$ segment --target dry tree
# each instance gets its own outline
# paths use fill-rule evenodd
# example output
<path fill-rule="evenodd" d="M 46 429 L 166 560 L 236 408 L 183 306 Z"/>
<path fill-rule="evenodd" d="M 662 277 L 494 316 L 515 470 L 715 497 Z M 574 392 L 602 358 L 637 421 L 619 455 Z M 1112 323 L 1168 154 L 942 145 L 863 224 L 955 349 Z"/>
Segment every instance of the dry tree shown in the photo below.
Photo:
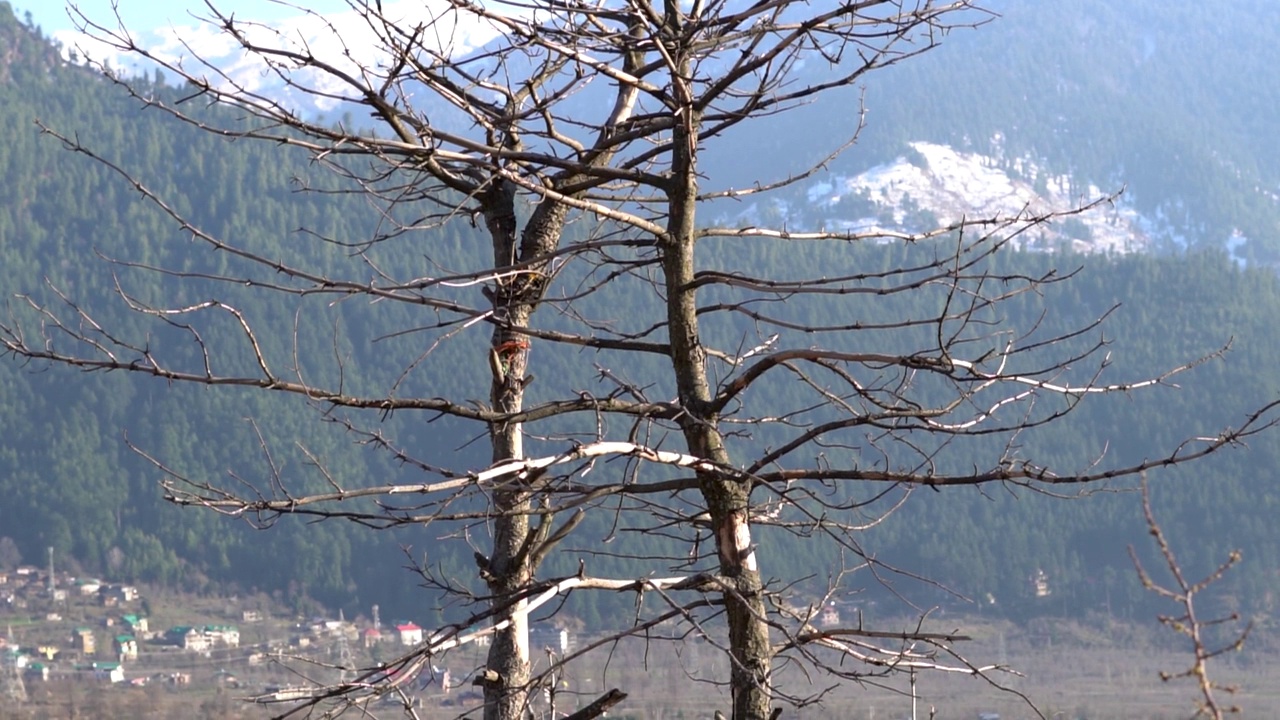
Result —
<path fill-rule="evenodd" d="M 1232 694 L 1239 688 L 1213 680 L 1209 672 L 1211 661 L 1232 652 L 1240 652 L 1253 627 L 1252 621 L 1239 626 L 1242 619 L 1234 612 L 1222 617 L 1206 617 L 1197 607 L 1197 597 L 1222 579 L 1228 571 L 1237 566 L 1244 556 L 1239 550 L 1232 550 L 1225 561 L 1198 581 L 1189 581 L 1153 509 L 1149 483 L 1144 472 L 1141 481 L 1141 494 L 1144 519 L 1172 581 L 1167 584 L 1158 583 L 1144 567 L 1132 545 L 1127 548 L 1142 586 L 1150 592 L 1179 606 L 1181 613 L 1177 615 L 1157 615 L 1158 621 L 1173 632 L 1185 636 L 1191 645 L 1192 662 L 1190 667 L 1178 673 L 1160 672 L 1161 681 L 1189 678 L 1196 682 L 1198 695 L 1196 717 L 1202 716 L 1220 720 L 1226 715 L 1240 713 L 1239 706 L 1222 704 L 1221 693 Z M 1217 645 L 1211 639 L 1211 631 L 1225 625 L 1230 626 L 1230 637 Z"/>
<path fill-rule="evenodd" d="M 480 681 L 486 720 L 523 719 L 548 674 L 628 635 L 704 638 L 722 653 L 734 720 L 759 720 L 821 698 L 774 682 L 783 662 L 851 679 L 940 670 L 998 680 L 952 647 L 958 636 L 917 628 L 895 633 L 853 625 L 815 628 L 815 609 L 787 602 L 788 568 L 771 568 L 783 584 L 766 583 L 755 552 L 759 526 L 809 536 L 850 558 L 843 572 L 887 570 L 859 547 L 859 532 L 904 503 L 914 489 L 1001 483 L 1039 488 L 1107 480 L 1205 456 L 1271 425 L 1265 407 L 1219 435 L 1195 438 L 1132 465 L 1108 465 L 1105 457 L 1081 457 L 1076 467 L 1049 467 L 1021 454 L 1018 437 L 1052 423 L 1092 396 L 1154 388 L 1199 362 L 1194 359 L 1155 377 L 1110 379 L 1097 323 L 1049 337 L 996 324 L 1001 303 L 1070 277 L 1002 272 L 990 261 L 1068 215 L 1091 211 L 1102 197 L 1065 213 L 1031 208 L 1005 216 L 960 218 L 925 231 L 829 230 L 737 221 L 716 208 L 792 190 L 853 144 L 862 116 L 855 102 L 845 102 L 849 131 L 814 157 L 789 157 L 775 177 L 704 177 L 703 153 L 737 147 L 743 128 L 781 116 L 933 48 L 951 31 L 983 24 L 993 17 L 967 0 L 748 1 L 443 0 L 414 8 L 354 0 L 340 22 L 309 13 L 335 43 L 314 44 L 224 12 L 211 0 L 204 20 L 290 90 L 354 111 L 370 128 L 310 120 L 191 51 L 179 60 L 147 50 L 123 27 L 79 18 L 94 41 L 154 63 L 180 79 L 188 94 L 176 102 L 101 68 L 142 105 L 208 132 L 275 152 L 300 151 L 367 200 L 380 222 L 369 238 L 332 238 L 320 227 L 304 231 L 343 250 L 348 264 L 322 272 L 209 232 L 85 137 L 44 126 L 71 150 L 113 169 L 188 237 L 235 258 L 243 273 L 202 279 L 290 295 L 406 304 L 422 314 L 414 331 L 426 349 L 403 364 L 433 381 L 411 396 L 397 383 L 363 395 L 274 361 L 291 340 L 256 332 L 251 314 L 226 302 L 154 304 L 119 289 L 132 310 L 162 325 L 185 328 L 191 317 L 214 315 L 236 332 L 254 370 L 232 374 L 217 359 L 233 349 L 188 336 L 206 363 L 196 369 L 172 362 L 145 340 L 97 324 L 92 307 L 31 305 L 0 328 L 6 352 L 29 361 L 294 395 L 342 418 L 349 431 L 422 471 L 421 483 L 389 485 L 320 472 L 328 491 L 297 494 L 276 480 L 254 488 L 186 476 L 155 456 L 171 500 L 259 521 L 285 515 L 345 519 L 377 527 L 452 521 L 470 528 L 485 604 L 395 661 L 312 691 L 298 711 L 341 712 L 403 690 L 402 683 L 443 653 L 484 635 L 493 639 Z M 573 592 L 633 592 L 645 602 L 606 637 L 535 673 L 528 642 L 529 615 Z M 593 576 L 589 561 L 563 577 L 539 574 L 543 561 L 597 510 L 636 532 L 682 542 L 688 558 L 631 558 L 649 569 L 640 579 Z M 415 412 L 472 425 L 492 446 L 488 467 L 455 467 L 453 450 L 400 447 L 376 427 L 383 416 Z M 772 268 L 751 258 L 890 241 L 922 249 L 887 267 Z M 486 251 L 468 268 L 442 269 L 431 262 L 437 230 L 471 225 L 488 240 Z M 599 382 L 589 391 L 550 377 L 529 395 L 538 350 L 577 349 L 571 360 Z M 925 295 L 933 309 L 875 322 L 844 316 L 852 302 Z M 434 365 L 439 347 L 487 332 L 486 351 L 465 367 Z M 964 442 L 992 438 L 997 450 L 981 465 L 957 469 L 945 453 Z M 411 243 L 421 267 L 384 267 L 371 255 L 386 243 Z M 452 394 L 458 373 L 486 375 L 490 397 L 479 403 Z M 575 715 L 593 717 L 621 699 L 620 688 Z M 435 578 L 443 589 L 460 590 L 464 579 Z M 206 104 L 233 108 L 238 115 L 203 112 Z M 189 280 L 181 270 L 154 266 L 154 272 Z M 820 316 L 792 313 L 797 306 L 822 308 Z"/>

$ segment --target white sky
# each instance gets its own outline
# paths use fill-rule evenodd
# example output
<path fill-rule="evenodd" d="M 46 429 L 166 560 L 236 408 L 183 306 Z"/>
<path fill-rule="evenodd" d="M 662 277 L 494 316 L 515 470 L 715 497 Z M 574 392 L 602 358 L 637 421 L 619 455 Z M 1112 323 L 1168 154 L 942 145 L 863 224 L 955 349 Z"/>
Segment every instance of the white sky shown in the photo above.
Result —
<path fill-rule="evenodd" d="M 137 31 L 157 29 L 172 25 L 195 25 L 192 15 L 203 16 L 209 14 L 204 0 L 117 0 L 119 12 L 127 27 Z M 269 0 L 215 0 L 215 4 L 222 12 L 230 12 L 245 19 L 271 21 L 301 14 L 300 8 L 307 8 L 323 13 L 330 13 L 347 8 L 345 0 L 302 0 L 286 3 Z M 29 9 L 35 22 L 48 36 L 57 31 L 69 31 L 74 27 L 67 13 L 67 3 L 56 0 L 14 0 L 13 4 L 20 20 Z M 74 4 L 89 18 L 100 24 L 114 27 L 115 23 L 110 0 L 75 0 Z"/>
<path fill-rule="evenodd" d="M 201 74 L 200 62 L 207 61 L 232 78 L 237 86 L 253 92 L 282 90 L 274 73 L 265 72 L 261 58 L 243 53 L 239 43 L 215 26 L 198 19 L 211 14 L 204 0 L 115 0 L 120 18 L 117 22 L 111 0 L 72 0 L 92 23 L 105 28 L 98 36 L 117 34 L 120 22 L 136 42 L 165 63 L 190 68 Z M 355 71 L 361 64 L 376 65 L 380 46 L 374 33 L 347 0 L 212 0 L 220 13 L 247 22 L 264 24 L 243 27 L 261 45 L 297 49 L 303 42 L 307 49 L 340 65 L 348 62 Z M 443 53 L 467 52 L 491 40 L 497 32 L 490 24 L 452 14 L 448 0 L 386 0 L 380 8 L 392 22 L 430 22 Z M 122 72 L 150 72 L 151 65 L 131 54 L 121 54 L 117 48 L 79 33 L 62 0 L 52 0 L 38 6 L 39 0 L 14 0 L 19 19 L 27 9 L 17 3 L 29 3 L 33 21 L 72 55 L 107 65 Z M 321 90 L 339 91 L 346 86 L 322 74 L 307 81 Z"/>

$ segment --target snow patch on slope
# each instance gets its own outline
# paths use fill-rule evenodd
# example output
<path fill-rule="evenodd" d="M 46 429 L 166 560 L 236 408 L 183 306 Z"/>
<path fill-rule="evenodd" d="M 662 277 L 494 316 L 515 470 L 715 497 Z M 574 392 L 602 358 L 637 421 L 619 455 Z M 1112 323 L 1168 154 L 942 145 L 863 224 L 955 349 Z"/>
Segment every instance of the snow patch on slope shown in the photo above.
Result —
<path fill-rule="evenodd" d="M 944 145 L 914 141 L 909 154 L 851 177 L 841 175 L 807 187 L 807 208 L 777 207 L 790 221 L 816 227 L 865 232 L 888 231 L 921 231 L 969 218 L 1032 216 L 1069 211 L 1104 195 L 1097 186 L 1075 187 L 1067 176 L 1051 175 L 1027 159 L 1004 160 L 973 153 L 964 153 Z M 1103 203 L 1091 210 L 1041 226 L 1015 239 L 1014 243 L 1027 250 L 1059 250 L 1068 248 L 1080 252 L 1128 253 L 1146 250 L 1150 247 L 1149 224 L 1134 210 L 1118 203 Z"/>

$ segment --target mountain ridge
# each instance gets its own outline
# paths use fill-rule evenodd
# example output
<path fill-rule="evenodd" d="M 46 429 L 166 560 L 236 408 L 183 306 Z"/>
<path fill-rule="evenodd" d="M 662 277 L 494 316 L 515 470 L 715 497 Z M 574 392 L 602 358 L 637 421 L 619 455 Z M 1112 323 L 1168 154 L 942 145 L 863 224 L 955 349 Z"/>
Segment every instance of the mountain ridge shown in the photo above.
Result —
<path fill-rule="evenodd" d="M 1074 0 L 1062 3 L 1014 3 L 997 0 L 988 4 L 997 15 L 973 31 L 953 31 L 936 50 L 869 76 L 864 90 L 868 122 L 858 145 L 831 163 L 826 183 L 862 175 L 901 156 L 912 157 L 911 142 L 950 147 L 957 155 L 977 154 L 994 159 L 1010 176 L 993 182 L 1036 181 L 1026 174 L 1045 174 L 1069 186 L 1072 203 L 1125 190 L 1117 207 L 1119 223 L 1137 223 L 1127 242 L 1111 235 L 1105 224 L 1091 224 L 1096 243 L 1077 225 L 1047 233 L 1046 246 L 1065 240 L 1083 250 L 1095 243 L 1113 252 L 1127 248 L 1178 252 L 1195 246 L 1226 248 L 1244 261 L 1280 265 L 1280 135 L 1266 131 L 1264 98 L 1280 98 L 1280 83 L 1268 73 L 1249 73 L 1248 64 L 1280 59 L 1269 38 L 1280 32 L 1280 12 L 1253 0 L 1226 15 L 1187 4 L 1138 0 L 1119 9 L 1101 0 Z M 286 78 L 328 92 L 345 92 L 307 71 L 271 70 L 248 60 L 214 28 L 186 25 L 138 32 L 139 43 L 172 60 L 197 51 L 240 86 L 295 104 L 301 114 L 335 119 L 361 107 L 329 97 L 316 98 L 284 84 Z M 801 169 L 814 141 L 844 133 L 854 117 L 848 97 L 788 115 L 786 128 L 768 123 L 744 125 L 722 151 L 710 146 L 704 162 L 708 177 L 721 178 L 742 170 L 755 177 L 780 168 Z M 325 52 L 343 62 L 376 62 L 369 51 L 377 44 L 355 12 L 303 16 L 253 26 L 262 41 Z M 445 23 L 431 36 L 436 47 L 462 57 L 483 46 L 494 32 L 479 22 L 441 20 L 443 4 L 397 3 L 385 7 L 411 21 Z M 830 210 L 803 212 L 811 185 L 781 195 L 777 209 L 808 225 L 850 223 L 880 214 L 835 217 Z M 1221 43 L 1179 42 L 1178 37 L 1216 38 L 1232 31 L 1237 40 L 1210 53 L 1204 49 Z M 64 49 L 75 46 L 73 34 L 59 33 Z M 1235 17 L 1253 17 L 1248 27 L 1240 27 Z M 744 146 L 755 149 L 748 157 L 732 149 Z M 1206 117 L 1206 109 L 1221 113 L 1216 122 Z M 911 209 L 894 207 L 892 214 L 910 214 Z M 947 206 L 928 209 L 951 216 Z"/>

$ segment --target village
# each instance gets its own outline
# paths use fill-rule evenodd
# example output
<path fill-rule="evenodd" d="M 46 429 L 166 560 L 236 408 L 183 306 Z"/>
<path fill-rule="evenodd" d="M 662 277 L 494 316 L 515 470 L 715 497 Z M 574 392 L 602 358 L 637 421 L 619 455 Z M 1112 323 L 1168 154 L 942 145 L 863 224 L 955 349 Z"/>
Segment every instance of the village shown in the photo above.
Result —
<path fill-rule="evenodd" d="M 349 621 L 342 617 L 301 619 L 229 598 L 196 606 L 155 602 L 136 586 L 74 576 L 31 565 L 0 572 L 0 704 L 39 704 L 80 688 L 142 688 L 162 686 L 169 691 L 196 695 L 225 692 L 267 704 L 310 696 L 310 687 L 343 679 L 347 672 L 336 668 L 369 667 L 402 654 L 423 642 L 423 628 L 410 620 L 383 624 L 374 605 L 371 618 Z M 473 699 L 446 668 L 428 667 L 409 686 L 412 702 L 451 705 Z M 539 640 L 567 648 L 568 632 Z M 298 664 L 307 665 L 308 673 L 300 674 Z"/>
<path fill-rule="evenodd" d="M 0 704 L 29 708 L 62 704 L 73 693 L 124 695 L 146 691 L 150 697 L 229 698 L 240 706 L 257 704 L 263 711 L 310 697 L 316 687 L 354 678 L 356 669 L 391 663 L 424 641 L 424 628 L 411 621 L 381 622 L 377 605 L 359 618 L 298 617 L 281 606 L 264 607 L 263 601 L 231 597 L 211 598 L 151 596 L 145 587 L 109 582 L 26 565 L 0 572 Z M 488 638 L 480 634 L 473 644 L 449 656 L 454 668 L 428 664 L 410 682 L 397 684 L 401 691 L 384 700 L 443 710 L 475 703 L 482 698 L 471 677 L 481 664 Z M 563 626 L 541 623 L 531 628 L 531 646 L 563 657 L 585 640 Z M 836 626 L 841 620 L 841 607 L 828 603 L 813 617 L 817 626 Z"/>

